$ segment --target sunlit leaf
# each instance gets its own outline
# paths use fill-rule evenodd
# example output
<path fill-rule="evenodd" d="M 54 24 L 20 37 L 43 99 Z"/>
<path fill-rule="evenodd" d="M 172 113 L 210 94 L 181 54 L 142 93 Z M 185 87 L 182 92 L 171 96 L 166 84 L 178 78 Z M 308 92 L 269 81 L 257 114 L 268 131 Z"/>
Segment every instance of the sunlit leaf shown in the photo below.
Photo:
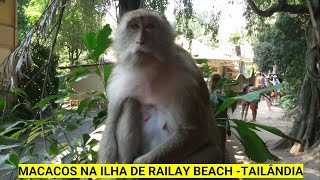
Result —
<path fill-rule="evenodd" d="M 82 35 L 82 39 L 84 43 L 87 48 L 87 49 L 92 50 L 96 48 L 97 44 L 97 34 L 94 32 L 89 32 L 89 33 L 83 36 Z"/>
<path fill-rule="evenodd" d="M 111 41 L 109 37 L 111 34 L 112 29 L 111 28 L 109 24 L 107 24 L 98 32 L 97 39 L 97 45 L 94 52 L 95 60 L 98 60 L 101 54 L 109 47 L 110 47 Z"/>
<path fill-rule="evenodd" d="M 216 115 L 224 111 L 225 110 L 238 100 L 241 99 L 250 102 L 259 102 L 260 100 L 260 96 L 263 94 L 269 93 L 271 90 L 275 90 L 276 91 L 280 89 L 282 85 L 281 84 L 277 84 L 277 85 L 267 88 L 260 90 L 245 94 L 245 95 L 228 98 L 223 102 L 216 113 Z"/>
<path fill-rule="evenodd" d="M 268 160 L 279 160 L 279 158 L 270 153 L 266 145 L 258 135 L 246 125 L 244 121 L 233 121 L 237 124 L 232 128 L 236 129 L 240 137 L 241 144 L 243 145 L 249 158 L 256 162 L 260 162 L 260 163 L 264 162 Z"/>
<path fill-rule="evenodd" d="M 300 141 L 291 137 L 287 135 L 277 128 L 273 127 L 260 124 L 247 122 L 244 122 L 244 123 L 247 127 L 251 129 L 260 131 L 260 129 L 262 129 L 273 134 L 284 138 L 289 140 L 293 142 L 297 142 L 300 143 Z M 237 123 L 241 123 L 239 121 L 243 122 L 242 120 L 230 119 L 233 121 Z"/>

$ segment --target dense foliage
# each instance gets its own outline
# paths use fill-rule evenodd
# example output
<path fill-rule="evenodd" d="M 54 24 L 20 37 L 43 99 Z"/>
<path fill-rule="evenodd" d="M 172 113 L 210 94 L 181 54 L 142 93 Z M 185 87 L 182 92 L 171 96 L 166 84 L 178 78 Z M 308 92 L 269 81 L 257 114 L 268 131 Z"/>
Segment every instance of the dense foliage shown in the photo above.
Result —
<path fill-rule="evenodd" d="M 254 55 L 255 53 L 254 62 L 259 66 L 259 70 L 267 73 L 270 69 L 272 71 L 274 64 L 277 68 L 277 73 L 281 75 L 284 80 L 289 86 L 285 93 L 297 96 L 300 90 L 304 76 L 305 68 L 305 60 L 304 60 L 307 49 L 307 44 L 305 36 L 306 28 L 306 24 L 307 20 L 305 16 L 280 13 L 277 16 L 275 23 L 273 24 L 258 36 L 258 42 L 254 46 Z"/>
<path fill-rule="evenodd" d="M 41 96 L 43 90 L 47 97 L 48 96 L 53 95 L 58 93 L 59 79 L 56 77 L 57 73 L 58 63 L 59 57 L 55 54 L 53 55 L 48 72 L 44 71 L 43 61 L 48 58 L 50 50 L 49 48 L 42 45 L 38 42 L 37 42 L 32 45 L 31 54 L 33 62 L 31 65 L 24 67 L 24 75 L 19 79 L 18 88 L 23 89 L 26 96 L 18 96 L 18 103 L 22 103 L 26 102 L 30 103 L 30 106 L 33 106 L 41 100 Z M 47 78 L 48 81 L 44 89 L 43 88 L 45 73 L 48 73 Z M 19 110 L 22 112 L 22 109 Z"/>

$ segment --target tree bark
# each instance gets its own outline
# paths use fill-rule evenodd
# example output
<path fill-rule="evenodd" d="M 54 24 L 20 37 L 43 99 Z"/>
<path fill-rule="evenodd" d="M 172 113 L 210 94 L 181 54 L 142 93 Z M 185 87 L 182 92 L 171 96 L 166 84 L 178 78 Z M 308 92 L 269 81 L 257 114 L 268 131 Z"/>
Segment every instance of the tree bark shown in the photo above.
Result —
<path fill-rule="evenodd" d="M 142 5 L 143 0 L 119 0 L 119 7 L 118 20 L 118 22 L 121 18 L 126 12 L 134 10 L 139 8 L 140 6 L 141 8 L 141 3 Z"/>
<path fill-rule="evenodd" d="M 295 120 L 294 125 L 291 131 L 290 135 L 301 141 L 301 144 L 295 144 L 292 148 L 290 152 L 295 153 L 308 149 L 319 143 L 320 139 L 320 34 L 319 36 L 320 28 L 320 7 L 319 0 L 307 0 L 306 3 L 299 5 L 288 5 L 286 0 L 279 0 L 264 11 L 258 8 L 253 0 L 247 0 L 248 4 L 255 13 L 260 16 L 267 17 L 271 16 L 276 12 L 286 12 L 294 14 L 309 13 L 310 19 L 308 26 L 307 38 L 308 44 L 308 49 L 305 61 L 306 61 L 306 71 L 303 84 L 301 88 L 300 101 L 300 117 Z M 283 140 L 278 143 L 276 148 L 286 144 L 288 142 Z"/>
<path fill-rule="evenodd" d="M 297 139 L 301 140 L 302 145 L 300 151 L 308 149 L 315 144 L 320 140 L 320 65 L 320 43 L 319 39 L 320 23 L 320 9 L 318 8 L 314 13 L 314 18 L 310 13 L 311 19 L 308 26 L 307 38 L 308 42 L 308 52 L 306 56 L 306 66 L 307 72 L 305 76 L 303 84 L 301 88 L 300 105 L 300 117 L 295 122 L 291 133 Z"/>

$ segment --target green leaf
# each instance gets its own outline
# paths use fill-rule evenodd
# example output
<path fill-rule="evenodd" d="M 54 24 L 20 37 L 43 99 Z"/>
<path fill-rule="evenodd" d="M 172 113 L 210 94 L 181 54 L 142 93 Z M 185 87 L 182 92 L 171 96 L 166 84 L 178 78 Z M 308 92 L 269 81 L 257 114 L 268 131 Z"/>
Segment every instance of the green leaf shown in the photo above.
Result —
<path fill-rule="evenodd" d="M 5 136 L 0 136 L 0 151 L 6 149 L 10 149 L 16 147 L 22 146 L 23 144 L 22 142 L 12 138 Z"/>
<path fill-rule="evenodd" d="M 93 118 L 93 122 L 95 129 L 101 124 L 102 124 L 107 117 L 107 113 L 108 114 L 106 109 L 103 109 L 103 110 L 99 112 L 97 116 Z"/>
<path fill-rule="evenodd" d="M 109 38 L 109 37 L 111 34 L 112 29 L 111 29 L 109 24 L 107 24 L 98 32 L 97 39 L 97 45 L 94 52 L 94 56 L 96 61 L 98 61 L 99 58 L 102 53 L 109 47 L 110 47 L 111 41 Z"/>
<path fill-rule="evenodd" d="M 62 163 L 65 164 L 71 164 L 76 155 L 75 153 L 71 153 L 67 155 L 62 158 Z"/>
<path fill-rule="evenodd" d="M 108 80 L 110 76 L 112 71 L 112 67 L 109 65 L 104 65 L 104 84 L 106 88 L 108 81 Z"/>
<path fill-rule="evenodd" d="M 49 104 L 50 101 L 57 98 L 61 98 L 66 96 L 68 94 L 66 93 L 58 93 L 60 94 L 51 95 L 47 97 L 44 99 L 43 99 L 34 106 L 33 108 L 40 108 L 42 109 Z"/>
<path fill-rule="evenodd" d="M 85 106 L 87 106 L 89 98 L 85 98 L 85 99 L 81 101 L 76 111 L 79 115 L 81 114 Z"/>
<path fill-rule="evenodd" d="M 19 164 L 22 164 L 27 163 L 33 158 L 35 157 L 29 156 L 24 156 L 22 157 L 21 158 Z"/>
<path fill-rule="evenodd" d="M 73 124 L 69 125 L 66 127 L 66 131 L 70 131 L 69 132 L 77 129 L 79 127 L 76 125 L 71 125 Z"/>
<path fill-rule="evenodd" d="M 4 155 L 0 155 L 0 166 L 2 166 L 10 156 L 10 154 L 6 154 Z"/>
<path fill-rule="evenodd" d="M 49 147 L 49 155 L 54 156 L 59 154 L 59 150 L 57 146 L 57 143 L 52 143 Z"/>
<path fill-rule="evenodd" d="M 20 136 L 22 133 L 26 128 L 21 130 L 14 132 L 16 133 L 11 134 L 10 137 L 17 140 Z"/>
<path fill-rule="evenodd" d="M 277 85 L 271 87 L 249 93 L 248 93 L 244 95 L 235 97 L 227 98 L 222 104 L 219 108 L 216 114 L 217 115 L 225 110 L 238 100 L 241 99 L 250 102 L 259 102 L 260 100 L 260 96 L 263 94 L 269 93 L 271 90 L 275 90 L 275 91 L 280 89 L 282 85 L 281 84 L 277 84 Z"/>
<path fill-rule="evenodd" d="M 301 143 L 300 141 L 287 135 L 280 130 L 274 127 L 264 125 L 260 124 L 253 123 L 247 122 L 245 122 L 246 126 L 251 129 L 259 131 L 261 130 L 257 128 L 260 128 L 266 131 L 276 135 L 284 138 L 289 140 L 293 142 L 296 142 Z M 230 119 L 235 122 L 236 120 L 237 122 L 238 124 L 240 120 L 241 121 L 243 122 L 242 120 Z"/>
<path fill-rule="evenodd" d="M 73 71 L 69 74 L 75 75 L 77 77 L 84 75 L 86 75 L 91 72 L 86 68 L 82 67 L 77 67 L 76 69 L 72 70 Z"/>
<path fill-rule="evenodd" d="M 81 141 L 81 145 L 79 146 L 83 146 L 86 145 L 89 139 L 90 139 L 90 135 L 86 133 L 82 135 Z"/>
<path fill-rule="evenodd" d="M 217 112 L 216 111 L 216 116 L 220 113 L 227 109 L 229 107 L 238 100 L 236 99 L 238 98 L 229 98 L 225 100 L 219 108 Z"/>
<path fill-rule="evenodd" d="M 13 113 L 18 107 L 23 105 L 27 108 L 29 109 L 31 106 L 29 103 L 29 102 L 25 103 L 19 103 L 12 108 L 10 112 Z"/>
<path fill-rule="evenodd" d="M 51 117 L 47 117 L 36 121 L 35 123 L 35 127 L 41 126 L 42 125 L 51 120 L 52 120 L 53 117 L 49 116 Z"/>
<path fill-rule="evenodd" d="M 91 139 L 87 144 L 92 148 L 93 147 L 99 143 L 101 141 L 99 141 L 95 139 Z"/>
<path fill-rule="evenodd" d="M 18 168 L 19 163 L 20 159 L 18 155 L 16 154 L 11 154 L 10 156 L 6 161 L 6 163 L 12 165 L 16 168 Z"/>
<path fill-rule="evenodd" d="M 23 125 L 27 124 L 23 121 L 21 120 L 15 120 L 14 122 L 10 120 L 8 121 L 3 121 L 0 126 L 0 136 L 17 129 L 21 129 L 23 127 L 15 127 L 18 126 L 20 124 L 25 124 Z"/>
<path fill-rule="evenodd" d="M 27 94 L 23 89 L 16 87 L 14 89 L 14 94 L 22 96 L 27 97 Z"/>
<path fill-rule="evenodd" d="M 37 128 L 31 132 L 28 138 L 27 139 L 27 143 L 31 142 L 31 141 L 41 135 L 41 128 L 39 128 L 41 127 Z"/>
<path fill-rule="evenodd" d="M 97 44 L 97 36 L 95 32 L 89 32 L 89 33 L 83 36 L 82 35 L 82 39 L 84 43 L 87 48 L 87 49 L 92 50 L 96 48 Z"/>
<path fill-rule="evenodd" d="M 96 104 L 101 100 L 99 99 L 95 99 L 91 101 L 88 106 L 84 114 L 85 118 L 87 116 L 88 112 L 94 108 Z"/>
<path fill-rule="evenodd" d="M 264 162 L 268 160 L 279 160 L 279 158 L 270 153 L 266 145 L 258 135 L 246 125 L 246 122 L 240 121 L 233 121 L 237 124 L 234 127 L 237 131 L 240 137 L 241 144 L 243 145 L 249 158 L 256 162 L 260 163 Z"/>
<path fill-rule="evenodd" d="M 5 106 L 5 100 L 4 99 L 0 99 L 0 109 L 3 109 Z"/>
<path fill-rule="evenodd" d="M 82 75 L 84 76 L 80 76 L 76 78 L 73 82 L 77 82 L 82 80 L 85 79 L 91 75 Z"/>

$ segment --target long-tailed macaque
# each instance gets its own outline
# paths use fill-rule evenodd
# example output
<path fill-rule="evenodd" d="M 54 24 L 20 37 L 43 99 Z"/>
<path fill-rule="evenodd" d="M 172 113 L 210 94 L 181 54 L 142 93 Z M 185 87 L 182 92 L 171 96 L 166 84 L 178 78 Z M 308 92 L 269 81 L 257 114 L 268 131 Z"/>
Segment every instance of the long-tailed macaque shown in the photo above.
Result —
<path fill-rule="evenodd" d="M 108 110 L 108 117 L 105 124 L 106 126 L 100 144 L 98 163 L 222 163 L 224 155 L 220 147 L 220 138 L 214 116 L 210 107 L 208 89 L 201 74 L 190 54 L 174 43 L 175 33 L 166 19 L 155 12 L 142 9 L 128 12 L 124 15 L 115 33 L 113 47 L 117 61 L 108 83 L 107 94 L 109 99 Z"/>

